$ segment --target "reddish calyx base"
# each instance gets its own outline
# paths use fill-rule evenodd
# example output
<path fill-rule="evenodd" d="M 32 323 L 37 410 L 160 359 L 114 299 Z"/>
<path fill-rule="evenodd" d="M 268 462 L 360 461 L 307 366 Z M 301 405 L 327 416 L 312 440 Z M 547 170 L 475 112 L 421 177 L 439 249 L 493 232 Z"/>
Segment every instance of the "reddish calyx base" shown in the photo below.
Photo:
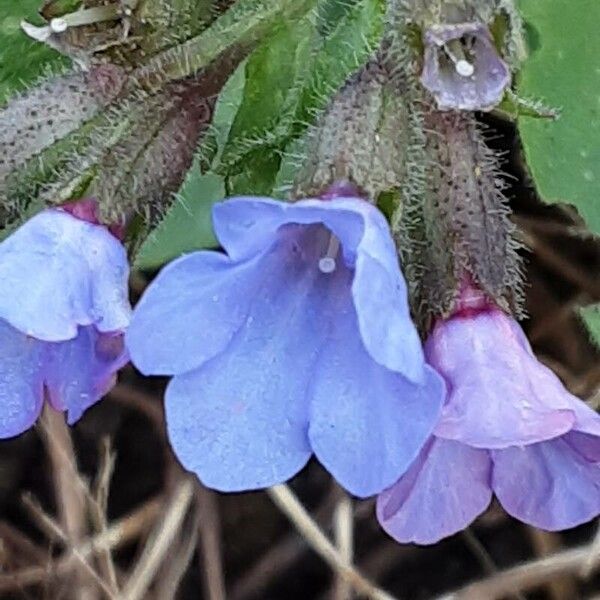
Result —
<path fill-rule="evenodd" d="M 122 242 L 125 235 L 125 223 L 107 225 L 101 222 L 98 212 L 98 206 L 97 201 L 93 198 L 85 198 L 83 199 L 66 203 L 60 206 L 61 209 L 79 219 L 93 224 L 106 226 L 110 233 Z"/>
<path fill-rule="evenodd" d="M 473 281 L 470 276 L 465 276 L 462 281 L 458 298 L 453 312 L 451 317 L 470 317 L 487 310 L 498 308 Z"/>
<path fill-rule="evenodd" d="M 319 197 L 323 200 L 330 200 L 341 197 L 360 198 L 364 196 L 356 185 L 349 181 L 345 180 L 336 182 L 327 188 Z"/>

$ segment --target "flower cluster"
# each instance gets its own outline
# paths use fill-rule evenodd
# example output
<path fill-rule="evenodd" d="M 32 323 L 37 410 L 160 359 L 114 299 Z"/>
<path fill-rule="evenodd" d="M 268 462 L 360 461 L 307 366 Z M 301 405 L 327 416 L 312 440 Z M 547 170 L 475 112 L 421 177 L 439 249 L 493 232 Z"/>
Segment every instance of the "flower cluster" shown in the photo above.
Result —
<path fill-rule="evenodd" d="M 144 294 L 131 319 L 127 295 L 127 260 L 118 233 L 98 223 L 93 200 L 41 212 L 0 244 L 0 367 L 1 437 L 16 436 L 34 423 L 45 399 L 73 423 L 112 386 L 116 372 L 127 360 L 123 337 L 135 365 L 145 374 L 171 376 L 165 397 L 168 435 L 180 462 L 211 488 L 226 491 L 254 490 L 283 482 L 298 472 L 313 454 L 351 494 L 363 497 L 379 494 L 376 513 L 384 529 L 400 542 L 432 543 L 465 527 L 487 508 L 494 493 L 508 513 L 527 523 L 550 530 L 569 528 L 600 514 L 600 416 L 568 392 L 553 373 L 536 360 L 519 325 L 482 294 L 470 280 L 464 284 L 453 315 L 436 323 L 424 347 L 410 318 L 406 287 L 386 220 L 379 210 L 342 184 L 318 198 L 286 203 L 266 198 L 233 198 L 214 206 L 214 228 L 224 251 L 202 251 L 184 255 L 163 269 Z"/>
<path fill-rule="evenodd" d="M 163 270 L 137 306 L 126 340 L 134 362 L 144 373 L 174 376 L 165 394 L 169 437 L 181 462 L 209 486 L 226 491 L 254 489 L 280 483 L 295 474 L 313 453 L 348 491 L 361 497 L 378 493 L 378 518 L 386 530 L 401 542 L 432 543 L 465 527 L 486 509 L 494 492 L 509 514 L 544 529 L 563 529 L 587 521 L 600 512 L 600 417 L 566 390 L 552 372 L 537 361 L 519 325 L 490 302 L 471 282 L 464 285 L 454 316 L 437 323 L 425 345 L 425 357 L 409 316 L 405 287 L 384 217 L 364 199 L 332 196 L 287 204 L 261 198 L 236 198 L 215 206 L 214 227 L 225 252 L 199 252 L 184 256 Z M 390 478 L 399 473 L 399 479 L 389 487 Z"/>
<path fill-rule="evenodd" d="M 66 411 L 68 422 L 73 423 L 113 385 L 116 371 L 128 361 L 122 334 L 129 323 L 131 310 L 127 298 L 128 265 L 125 251 L 119 240 L 105 227 L 93 222 L 93 202 L 84 201 L 67 209 L 49 209 L 32 218 L 0 244 L 0 279 L 2 286 L 0 302 L 0 403 L 3 412 L 0 421 L 0 438 L 17 435 L 30 427 L 38 417 L 45 399 L 57 410 Z"/>
<path fill-rule="evenodd" d="M 115 384 L 117 372 L 130 360 L 142 374 L 169 377 L 164 401 L 168 439 L 181 464 L 207 486 L 227 493 L 259 489 L 289 481 L 314 456 L 346 491 L 358 497 L 376 496 L 377 517 L 384 530 L 400 543 L 432 544 L 465 528 L 487 509 L 494 496 L 506 512 L 525 523 L 548 530 L 568 529 L 600 515 L 600 415 L 567 391 L 557 376 L 537 360 L 517 320 L 521 282 L 520 262 L 497 153 L 488 148 L 473 112 L 532 105 L 509 90 L 525 47 L 520 15 L 511 0 L 384 3 L 362 14 L 331 11 L 326 30 L 339 31 L 338 17 L 359 25 L 350 62 L 341 60 L 333 71 L 293 69 L 265 90 L 278 92 L 283 118 L 252 120 L 264 82 L 278 69 L 269 35 L 277 28 L 277 47 L 289 41 L 281 22 L 299 18 L 307 27 L 308 41 L 289 37 L 300 58 L 306 48 L 318 64 L 344 52 L 346 40 L 312 27 L 304 1 L 224 2 L 219 9 L 190 0 L 151 14 L 122 2 L 86 2 L 72 13 L 66 3 L 47 1 L 41 12 L 48 25 L 21 27 L 31 37 L 72 58 L 81 69 L 51 78 L 10 102 L 0 116 L 0 159 L 0 219 L 3 227 L 44 203 L 55 205 L 81 187 L 96 197 L 41 211 L 0 242 L 0 439 L 16 436 L 33 426 L 46 403 L 73 424 Z M 245 182 L 281 152 L 288 158 L 280 171 L 286 178 L 299 157 L 292 193 L 319 196 L 288 203 L 261 197 L 235 197 L 214 205 L 212 225 L 221 249 L 187 253 L 163 268 L 132 311 L 128 298 L 128 264 L 123 225 L 105 225 L 99 219 L 130 221 L 133 246 L 195 163 L 229 184 L 237 172 Z M 237 93 L 232 70 L 249 54 L 260 77 L 244 84 L 257 93 L 234 110 L 222 110 Z M 338 90 L 315 116 L 313 96 L 287 87 L 304 79 Z M 221 133 L 193 157 L 215 111 Z M 376 198 L 391 212 L 397 246 Z M 403 254 L 409 287 L 398 261 Z M 178 16 L 186 5 L 203 5 Z"/>
<path fill-rule="evenodd" d="M 600 512 L 600 417 L 565 389 L 555 375 L 537 361 L 519 325 L 487 300 L 471 283 L 464 285 L 454 316 L 435 325 L 423 352 L 408 313 L 405 286 L 383 215 L 362 199 L 329 197 L 287 204 L 261 198 L 235 198 L 215 207 L 215 231 L 226 253 L 199 252 L 182 257 L 163 270 L 137 307 L 127 339 L 133 361 L 144 373 L 174 376 L 165 394 L 170 441 L 183 464 L 209 486 L 226 491 L 254 489 L 284 481 L 296 473 L 313 452 L 345 488 L 359 497 L 379 493 L 377 515 L 384 528 L 398 541 L 430 544 L 465 527 L 486 509 L 494 492 L 509 514 L 544 529 L 563 529 L 589 520 Z M 400 478 L 389 487 L 389 479 L 400 472 Z"/>

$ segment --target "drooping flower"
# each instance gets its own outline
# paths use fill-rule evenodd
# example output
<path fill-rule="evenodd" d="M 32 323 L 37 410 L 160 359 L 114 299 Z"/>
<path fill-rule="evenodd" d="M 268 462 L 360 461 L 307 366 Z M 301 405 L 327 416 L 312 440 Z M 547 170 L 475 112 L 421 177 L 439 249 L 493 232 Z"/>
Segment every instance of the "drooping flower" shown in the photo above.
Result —
<path fill-rule="evenodd" d="M 440 110 L 489 110 L 498 104 L 502 98 L 504 91 L 510 82 L 510 71 L 507 65 L 499 55 L 488 29 L 483 23 L 440 24 L 431 26 L 424 33 L 424 64 L 421 76 L 422 85 L 432 93 Z"/>
<path fill-rule="evenodd" d="M 84 201 L 67 209 L 48 209 L 33 217 L 0 244 L 0 438 L 12 437 L 26 430 L 35 422 L 46 398 L 54 409 L 67 412 L 67 421 L 72 424 L 113 385 L 116 371 L 127 362 L 122 333 L 130 321 L 130 308 L 127 297 L 128 264 L 125 251 L 121 243 L 104 226 L 83 220 L 69 213 L 90 215 L 89 201 Z"/>
<path fill-rule="evenodd" d="M 313 452 L 346 489 L 359 496 L 369 496 L 392 484 L 415 458 L 438 418 L 443 394 L 442 379 L 425 364 L 420 340 L 409 316 L 405 283 L 398 267 L 397 255 L 383 214 L 359 198 L 339 197 L 327 200 L 309 199 L 290 204 L 263 198 L 235 198 L 216 205 L 212 214 L 216 233 L 226 253 L 203 251 L 183 256 L 166 267 L 148 289 L 136 308 L 125 340 L 135 365 L 145 374 L 173 375 L 165 396 L 168 436 L 181 463 L 209 486 L 226 492 L 266 487 L 287 480 L 303 467 Z"/>
<path fill-rule="evenodd" d="M 427 359 L 445 379 L 449 391 L 440 422 L 416 461 L 398 482 L 379 496 L 377 510 L 379 521 L 387 532 L 398 541 L 429 544 L 463 529 L 488 507 L 493 493 L 507 512 L 525 523 L 547 530 L 561 530 L 586 522 L 600 513 L 600 416 L 567 391 L 554 373 L 536 359 L 521 328 L 513 319 L 494 307 L 468 309 L 436 325 L 425 347 Z"/>

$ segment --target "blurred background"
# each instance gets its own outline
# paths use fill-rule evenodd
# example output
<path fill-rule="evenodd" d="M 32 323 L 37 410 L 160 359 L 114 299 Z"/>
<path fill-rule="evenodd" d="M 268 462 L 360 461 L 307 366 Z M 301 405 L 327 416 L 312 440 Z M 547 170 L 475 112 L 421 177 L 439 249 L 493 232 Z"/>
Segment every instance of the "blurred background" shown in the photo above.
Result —
<path fill-rule="evenodd" d="M 352 597 L 345 577 L 317 552 L 328 552 L 322 542 L 300 532 L 267 492 L 222 495 L 211 492 L 181 470 L 166 442 L 161 399 L 165 380 L 142 378 L 130 365 L 121 372 L 119 384 L 69 431 L 53 413 L 46 413 L 35 430 L 0 444 L 0 597 L 26 599 L 113 598 L 237 600 L 345 599 Z M 348 500 L 314 460 L 289 485 L 312 519 L 339 547 L 339 556 L 346 555 L 365 579 L 361 584 L 365 597 L 415 600 L 435 598 L 521 598 L 556 600 L 600 599 L 600 577 L 594 574 L 600 563 L 600 536 L 595 522 L 561 534 L 540 532 L 511 519 L 496 503 L 468 530 L 427 548 L 395 543 L 383 533 L 374 517 L 373 501 Z M 528 248 L 524 253 L 527 270 L 527 310 L 530 317 L 523 324 L 538 356 L 559 375 L 570 390 L 597 409 L 600 405 L 600 354 L 588 331 L 599 321 L 593 313 L 582 315 L 579 306 L 600 302 L 600 246 L 573 208 L 563 204 L 544 205 L 539 201 L 524 169 L 517 131 L 511 123 L 486 115 L 489 144 L 503 153 L 514 219 Z M 26 38 L 18 26 L 24 17 L 35 23 L 39 0 L 0 0 L 0 107 L 10 93 L 24 88 L 61 59 L 51 50 Z M 135 301 L 154 274 L 148 271 L 135 271 L 131 278 L 132 297 Z"/>

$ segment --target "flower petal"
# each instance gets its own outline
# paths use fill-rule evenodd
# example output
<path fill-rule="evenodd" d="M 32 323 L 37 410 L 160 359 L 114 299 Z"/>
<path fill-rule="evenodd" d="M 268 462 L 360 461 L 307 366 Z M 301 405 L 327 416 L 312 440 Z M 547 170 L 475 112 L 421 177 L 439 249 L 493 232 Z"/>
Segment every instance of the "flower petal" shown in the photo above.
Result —
<path fill-rule="evenodd" d="M 357 252 L 356 271 L 352 289 L 361 335 L 366 348 L 375 361 L 386 367 L 403 375 L 414 383 L 424 383 L 428 377 L 424 368 L 425 364 L 421 341 L 410 316 L 406 284 L 398 266 L 397 252 L 390 236 L 387 224 L 380 213 L 369 213 L 369 218 L 365 217 L 365 234 Z"/>
<path fill-rule="evenodd" d="M 303 200 L 292 203 L 260 197 L 236 197 L 217 204 L 213 207 L 213 221 L 216 236 L 229 256 L 235 261 L 245 260 L 257 255 L 273 244 L 277 237 L 277 231 L 285 225 L 296 223 L 301 225 L 324 224 L 338 236 L 341 240 L 346 261 L 353 264 L 357 248 L 363 235 L 363 220 L 362 215 L 363 205 L 376 210 L 363 200 L 339 198 L 327 201 L 315 199 Z"/>
<path fill-rule="evenodd" d="M 4 321 L 0 319 L 0 438 L 8 438 L 18 435 L 33 425 L 40 413 L 43 402 L 43 384 L 40 372 L 40 367 L 44 359 L 44 344 L 19 332 Z"/>
<path fill-rule="evenodd" d="M 268 280 L 254 292 L 247 318 L 226 349 L 197 370 L 176 376 L 166 390 L 166 409 L 169 438 L 176 453 L 185 468 L 196 473 L 206 485 L 224 491 L 236 491 L 266 487 L 287 480 L 303 467 L 311 453 L 308 437 L 308 408 L 307 389 L 320 348 L 327 333 L 325 325 L 331 316 L 331 300 L 344 291 L 338 280 L 344 277 L 344 269 L 337 269 L 330 277 L 318 276 L 318 269 L 307 268 L 300 253 L 283 252 L 269 271 Z"/>
<path fill-rule="evenodd" d="M 309 436 L 314 453 L 344 488 L 356 496 L 364 497 L 376 494 L 396 481 L 408 468 L 431 433 L 439 415 L 445 392 L 444 383 L 433 369 L 427 368 L 427 379 L 423 385 L 413 384 L 397 373 L 378 364 L 368 354 L 358 333 L 356 313 L 349 297 L 336 309 L 333 330 L 320 354 L 309 390 L 311 409 Z"/>
<path fill-rule="evenodd" d="M 347 265 L 356 268 L 352 291 L 362 338 L 368 352 L 378 363 L 405 376 L 415 383 L 424 381 L 424 361 L 420 340 L 410 317 L 406 286 L 399 268 L 397 253 L 384 217 L 379 210 L 364 200 L 353 198 L 336 198 L 326 201 L 314 199 L 304 200 L 289 204 L 268 198 L 232 198 L 214 206 L 213 215 L 216 235 L 229 255 L 234 260 L 248 259 L 272 243 L 276 231 L 284 225 L 292 223 L 305 224 L 321 223 L 340 240 Z"/>
<path fill-rule="evenodd" d="M 514 447 L 492 452 L 493 465 L 493 489 L 506 511 L 520 520 L 537 527 L 548 530 L 560 530 L 570 528 L 590 520 L 600 513 L 600 463 L 590 461 L 578 451 L 577 444 L 570 444 L 568 436 L 561 438 L 523 447 Z"/>
<path fill-rule="evenodd" d="M 63 342 L 47 343 L 47 361 L 44 366 L 45 379 L 50 403 L 57 410 L 67 411 L 67 421 L 71 425 L 77 421 L 88 408 L 102 398 L 114 385 L 117 371 L 125 365 L 128 359 L 124 347 L 123 334 L 112 335 L 100 333 L 92 326 L 80 328 L 77 338 Z"/>
<path fill-rule="evenodd" d="M 569 445 L 588 461 L 591 462 L 600 463 L 600 436 L 588 434 L 577 431 L 572 431 L 564 435 L 563 439 L 567 441 Z"/>
<path fill-rule="evenodd" d="M 377 517 L 384 530 L 397 541 L 404 543 L 432 544 L 463 529 L 485 510 L 491 501 L 490 474 L 491 463 L 487 451 L 475 449 L 460 443 L 433 437 L 427 444 L 407 473 L 393 486 L 378 496 L 377 503 Z"/>
<path fill-rule="evenodd" d="M 215 252 L 196 252 L 177 259 L 164 268 L 145 292 L 135 308 L 131 324 L 126 334 L 126 344 L 136 367 L 145 374 L 163 375 L 184 373 L 198 367 L 224 349 L 247 318 L 250 304 L 271 271 L 273 261 L 278 258 L 271 253 L 263 260 L 259 257 L 240 263 L 234 263 L 225 255 Z"/>
<path fill-rule="evenodd" d="M 576 420 L 574 430 L 587 434 L 600 437 L 600 415 L 579 398 L 572 396 L 573 403 L 571 407 L 575 414 Z"/>
<path fill-rule="evenodd" d="M 579 401 L 568 393 L 558 378 L 535 358 L 522 331 L 516 322 L 497 309 L 464 317 L 458 316 L 438 324 L 426 344 L 426 354 L 430 363 L 446 380 L 449 390 L 448 400 L 442 411 L 442 417 L 435 431 L 436 435 L 481 448 L 503 448 L 513 445 L 524 445 L 556 437 L 570 430 L 575 422 L 574 404 Z"/>
<path fill-rule="evenodd" d="M 501 101 L 504 91 L 510 82 L 510 72 L 508 66 L 499 56 L 487 27 L 481 23 L 435 24 L 425 32 L 424 39 L 425 43 L 424 66 L 421 78 L 422 85 L 433 94 L 440 109 L 477 110 L 489 110 Z M 470 66 L 472 71 L 471 75 L 460 74 L 458 69 L 446 55 L 442 47 L 453 40 L 460 44 L 464 36 L 472 38 L 473 42 L 470 52 L 472 56 Z"/>
<path fill-rule="evenodd" d="M 0 244 L 0 280 L 3 284 L 0 299 L 0 317 L 24 333 L 45 341 L 60 341 L 75 338 L 78 325 L 95 325 L 99 331 L 121 331 L 129 324 L 130 308 L 127 298 L 128 267 L 126 254 L 122 244 L 103 227 L 80 220 L 61 210 L 49 209 L 36 215 Z"/>

